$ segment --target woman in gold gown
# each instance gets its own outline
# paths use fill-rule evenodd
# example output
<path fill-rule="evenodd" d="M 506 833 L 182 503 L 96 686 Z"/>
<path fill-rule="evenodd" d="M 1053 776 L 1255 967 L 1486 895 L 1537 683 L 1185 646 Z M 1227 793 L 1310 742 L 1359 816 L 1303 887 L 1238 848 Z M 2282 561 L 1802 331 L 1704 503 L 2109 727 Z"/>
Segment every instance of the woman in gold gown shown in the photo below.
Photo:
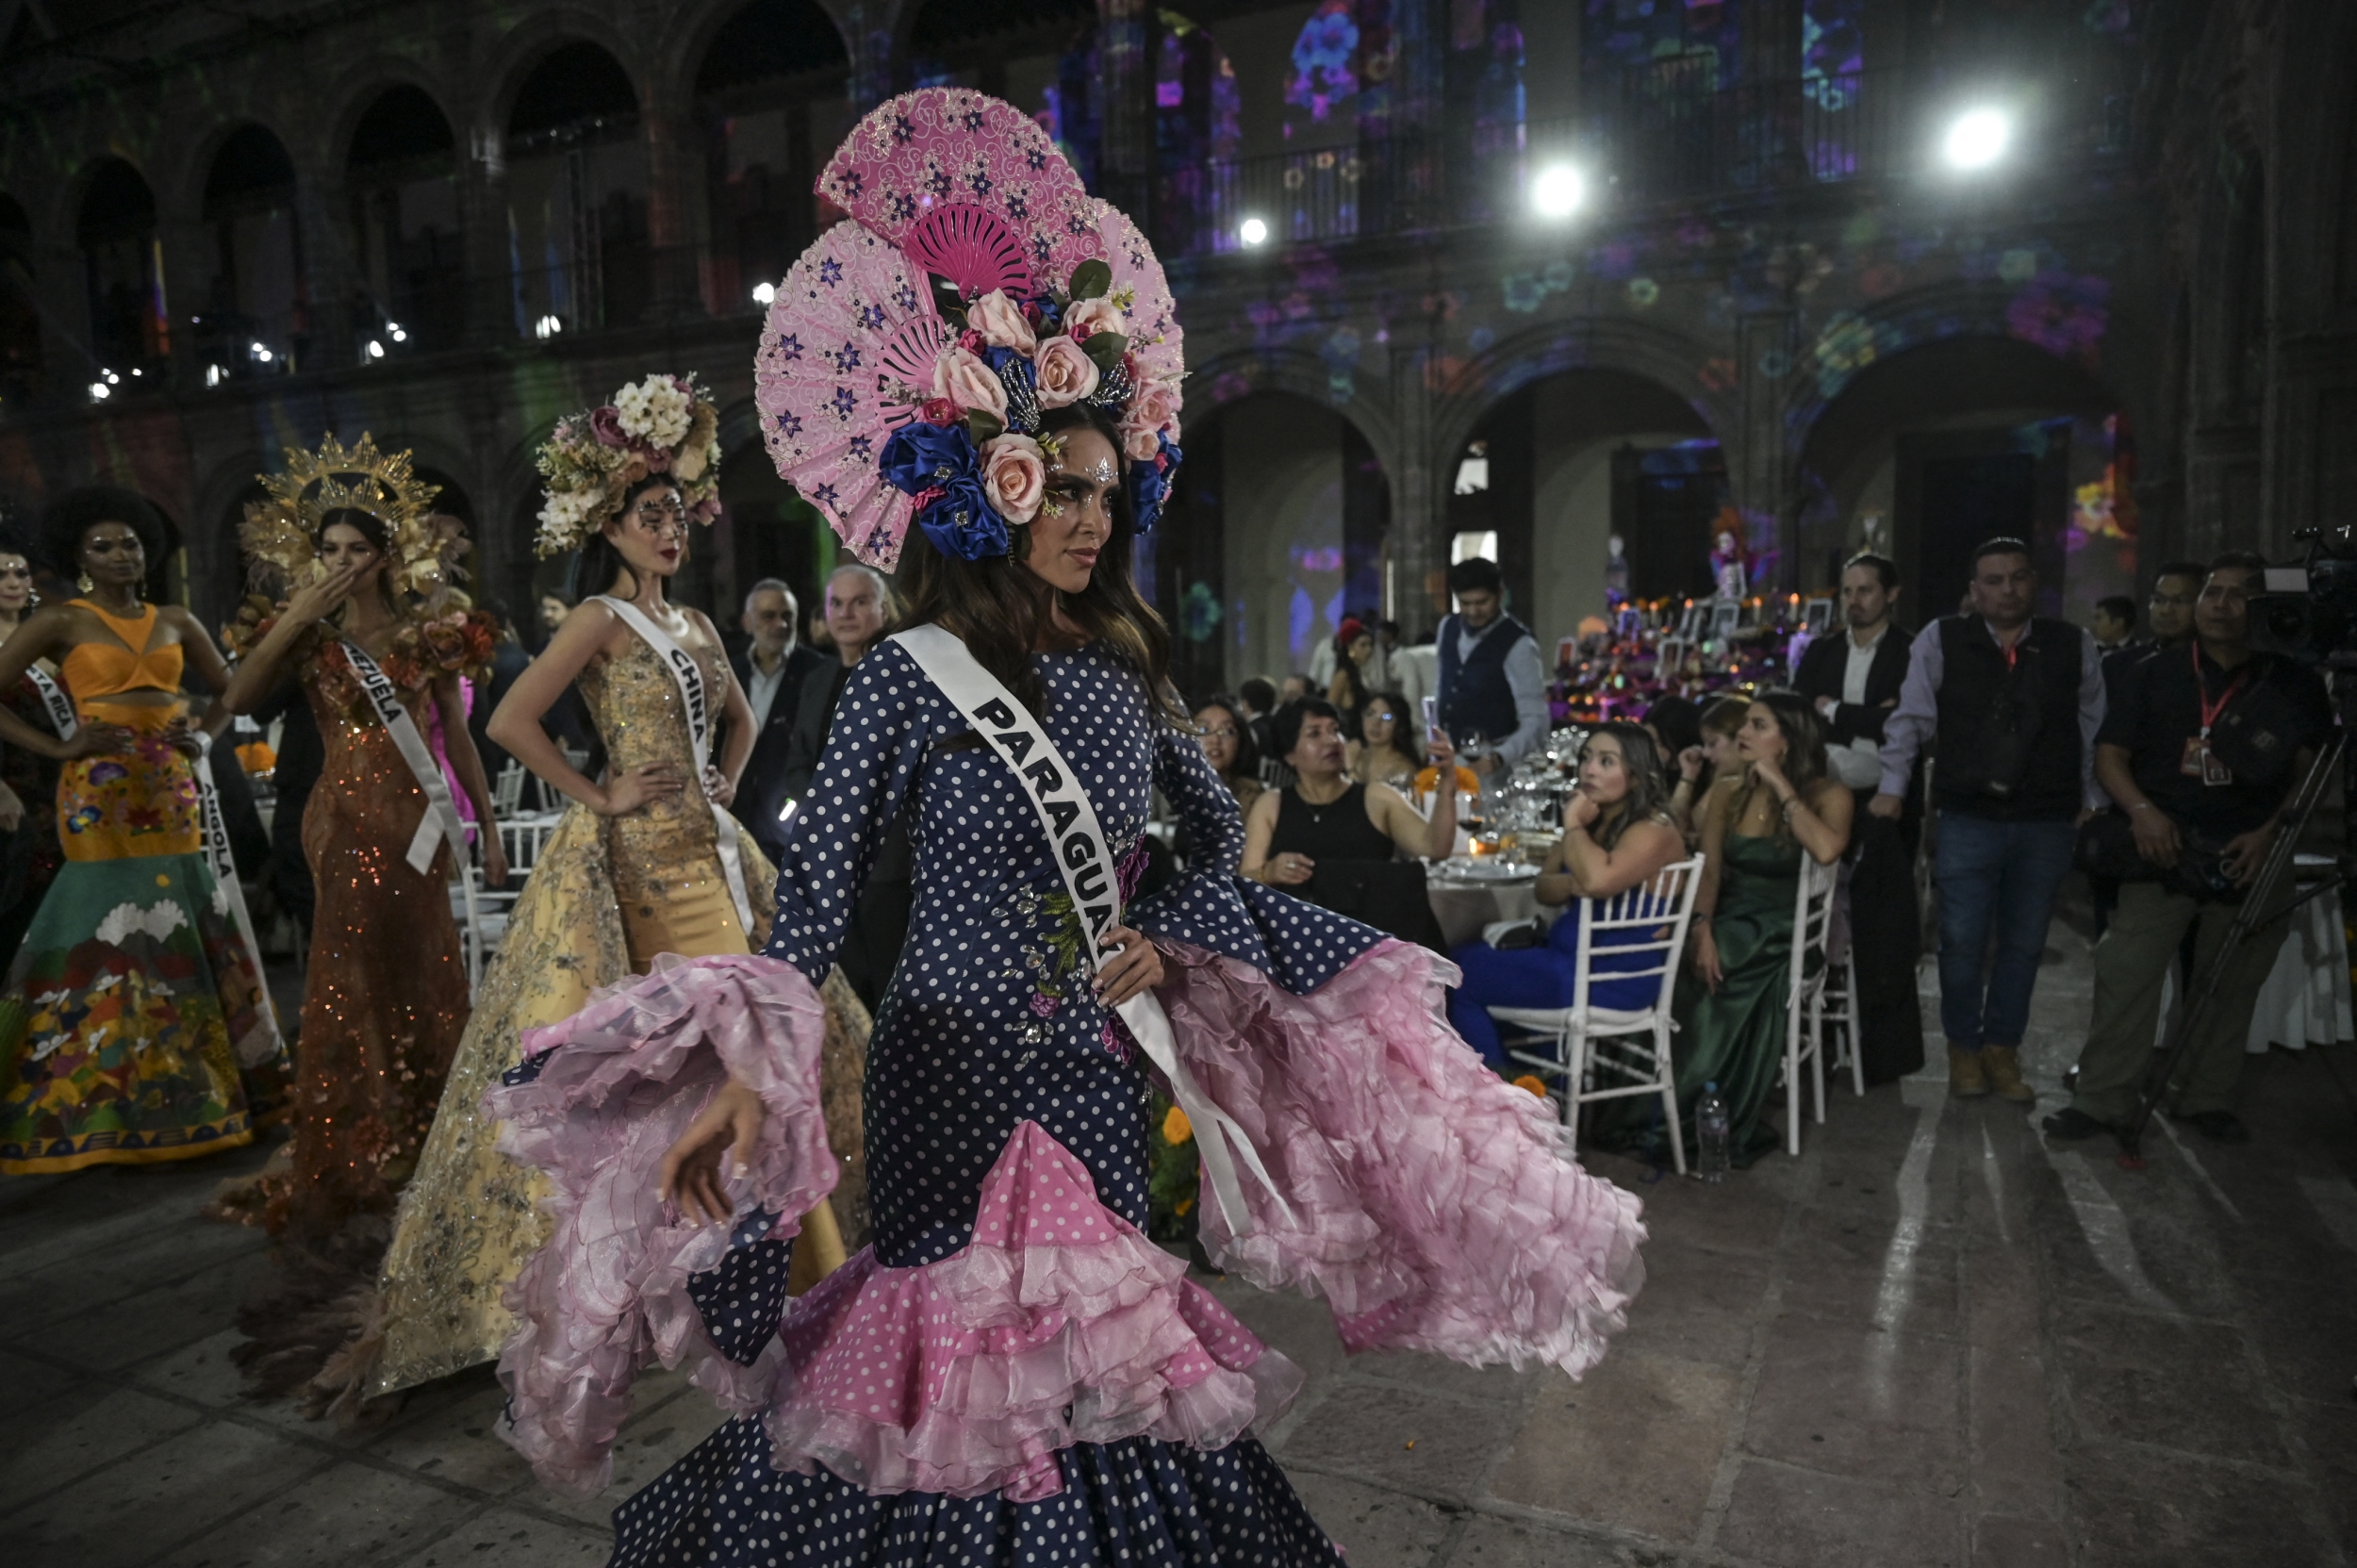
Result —
<path fill-rule="evenodd" d="M 364 1345 L 366 1393 L 382 1395 L 495 1359 L 516 1325 L 501 1296 L 544 1238 L 547 1221 L 535 1208 L 542 1180 L 495 1150 L 499 1128 L 477 1114 L 482 1094 L 520 1060 L 522 1033 L 570 1017 L 600 989 L 649 969 L 659 955 L 701 956 L 758 951 L 772 917 L 775 870 L 724 810 L 754 739 L 749 704 L 731 676 L 718 634 L 705 616 L 668 605 L 664 587 L 684 559 L 688 516 L 706 519 L 717 458 L 709 403 L 697 397 L 688 434 L 659 467 L 623 459 L 578 527 L 588 533 L 573 569 L 584 598 L 502 702 L 488 725 L 491 737 L 572 801 L 538 853 L 480 993 L 417 1175 L 405 1190 L 380 1285 L 382 1344 Z M 829 1121 L 854 1138 L 867 1015 L 837 975 L 830 983 Z M 607 747 L 609 770 L 602 783 L 573 769 L 538 720 L 575 682 Z M 591 421 L 612 429 L 613 407 L 562 423 L 541 460 L 554 498 L 588 460 L 645 448 L 591 447 Z M 813 1261 L 797 1268 L 813 1279 L 844 1258 L 843 1230 L 824 1204 L 804 1222 Z M 693 701 L 726 721 L 725 748 L 702 768 Z M 692 685 L 631 621 L 641 619 L 692 664 L 701 685 Z"/>
<path fill-rule="evenodd" d="M 299 585 L 282 608 L 256 595 L 225 635 L 241 656 L 223 701 L 235 713 L 259 707 L 288 666 L 296 670 L 326 747 L 325 765 L 303 816 L 303 845 L 318 891 L 303 1010 L 290 1164 L 223 1197 L 223 1208 L 305 1248 L 337 1250 L 362 1285 L 374 1276 L 387 1233 L 382 1219 L 345 1233 L 353 1216 L 387 1214 L 418 1158 L 469 1014 L 467 972 L 448 890 L 454 868 L 443 813 L 449 798 L 437 768 L 421 781 L 370 699 L 354 651 L 381 672 L 407 718 L 406 735 L 422 737 L 431 711 L 441 713 L 452 766 L 481 818 L 489 817 L 488 784 L 465 725 L 459 678 L 485 666 L 497 634 L 486 617 L 444 606 L 446 560 L 459 543 L 455 521 L 429 515 L 431 489 L 409 479 L 406 453 L 381 456 L 366 439 L 349 455 L 333 440 L 319 457 L 294 453 L 288 472 L 264 478 L 275 498 L 250 511 L 242 540 L 256 564 Z M 376 487 L 322 512 L 317 488 L 360 472 L 383 476 Z M 506 869 L 496 834 L 483 842 L 486 881 L 502 885 Z"/>

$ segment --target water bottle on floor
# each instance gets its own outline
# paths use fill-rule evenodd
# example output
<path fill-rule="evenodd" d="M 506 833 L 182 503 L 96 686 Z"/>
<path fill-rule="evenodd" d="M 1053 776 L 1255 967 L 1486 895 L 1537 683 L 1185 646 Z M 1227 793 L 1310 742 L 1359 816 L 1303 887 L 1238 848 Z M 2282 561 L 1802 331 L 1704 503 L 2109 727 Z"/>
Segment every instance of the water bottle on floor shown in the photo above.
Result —
<path fill-rule="evenodd" d="M 1697 1104 L 1695 1117 L 1698 1146 L 1697 1173 L 1702 1181 L 1715 1183 L 1725 1180 L 1730 1168 L 1731 1113 L 1715 1081 L 1706 1083 L 1704 1093 Z"/>

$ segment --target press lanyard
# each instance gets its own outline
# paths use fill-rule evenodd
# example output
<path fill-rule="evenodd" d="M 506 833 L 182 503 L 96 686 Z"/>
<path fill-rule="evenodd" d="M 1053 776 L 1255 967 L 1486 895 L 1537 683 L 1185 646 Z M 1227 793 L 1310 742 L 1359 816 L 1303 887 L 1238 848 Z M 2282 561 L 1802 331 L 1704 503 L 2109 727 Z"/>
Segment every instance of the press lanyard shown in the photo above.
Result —
<path fill-rule="evenodd" d="M 2205 742 L 2215 722 L 2240 689 L 2250 672 L 2248 665 L 2236 674 L 2215 702 L 2210 701 L 2200 660 L 2200 652 L 2198 643 L 2189 650 L 2196 680 L 2200 726 L 2200 735 Z"/>

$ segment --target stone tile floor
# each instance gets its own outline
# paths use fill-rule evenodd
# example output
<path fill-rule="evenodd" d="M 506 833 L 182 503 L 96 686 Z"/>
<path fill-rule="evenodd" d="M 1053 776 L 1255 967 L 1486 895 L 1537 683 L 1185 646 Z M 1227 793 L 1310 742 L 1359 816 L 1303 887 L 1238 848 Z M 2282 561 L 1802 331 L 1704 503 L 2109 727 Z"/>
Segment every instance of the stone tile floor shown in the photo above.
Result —
<path fill-rule="evenodd" d="M 1357 1568 L 1567 1568 L 1684 1564 L 2009 1568 L 2346 1563 L 2357 1549 L 2357 1048 L 2252 1058 L 2247 1148 L 2160 1133 L 2143 1173 L 2119 1170 L 2106 1147 L 2045 1148 L 2019 1109 L 1948 1101 L 1937 1075 L 1853 1097 L 1838 1087 L 1798 1160 L 1775 1157 L 1715 1188 L 1601 1157 L 1592 1166 L 1647 1199 L 1649 1280 L 1618 1348 L 1585 1382 L 1392 1355 L 1345 1362 L 1318 1304 L 1220 1282 L 1224 1298 L 1310 1374 L 1305 1396 L 1266 1439 Z M 603 1560 L 610 1507 L 699 1441 L 717 1419 L 675 1376 L 645 1380 L 605 1497 L 579 1501 L 540 1488 L 491 1431 L 501 1398 L 486 1371 L 422 1390 L 384 1428 L 347 1434 L 241 1398 L 228 1358 L 234 1307 L 264 1262 L 259 1236 L 195 1217 L 213 1183 L 260 1162 L 249 1150 L 199 1164 L 0 1182 L 0 1554 L 14 1568 L 338 1564 L 338 1568 L 531 1568 Z M 2086 943 L 2058 923 L 2027 1059 L 2051 1105 L 2090 1005 Z"/>

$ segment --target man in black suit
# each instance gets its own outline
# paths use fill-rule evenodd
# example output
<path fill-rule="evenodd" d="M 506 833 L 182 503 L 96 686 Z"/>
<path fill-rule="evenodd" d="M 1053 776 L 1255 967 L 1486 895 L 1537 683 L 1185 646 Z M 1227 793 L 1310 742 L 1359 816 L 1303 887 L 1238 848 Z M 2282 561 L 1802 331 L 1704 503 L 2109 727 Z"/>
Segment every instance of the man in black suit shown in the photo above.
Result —
<path fill-rule="evenodd" d="M 783 842 L 783 829 L 776 815 L 782 801 L 779 780 L 786 761 L 800 689 L 810 674 L 828 661 L 799 640 L 799 609 L 796 598 L 784 582 L 766 578 L 755 584 L 746 595 L 738 624 L 750 640 L 744 652 L 731 654 L 731 666 L 752 708 L 755 742 L 734 797 L 733 812 L 773 861 Z"/>
<path fill-rule="evenodd" d="M 826 618 L 837 658 L 813 670 L 803 682 L 771 816 L 775 820 L 808 789 L 824 753 L 831 720 L 855 664 L 889 631 L 893 613 L 887 586 L 880 573 L 865 566 L 846 563 L 831 574 L 825 586 Z M 913 906 L 913 854 L 905 825 L 898 822 L 882 837 L 836 959 L 853 991 L 873 1011 L 897 966 Z"/>
<path fill-rule="evenodd" d="M 1915 972 L 1920 951 L 1920 915 L 1912 873 L 1921 819 L 1920 786 L 1909 791 L 1906 812 L 1899 821 L 1871 816 L 1864 808 L 1880 787 L 1879 751 L 1887 716 L 1896 707 L 1910 660 L 1910 635 L 1893 622 L 1901 589 L 1896 564 L 1877 554 L 1860 553 L 1845 564 L 1841 581 L 1845 631 L 1809 642 L 1793 681 L 1794 688 L 1812 702 L 1826 726 L 1828 767 L 1857 799 L 1848 876 L 1851 938 L 1856 952 L 1860 1048 L 1868 1081 L 1882 1083 L 1919 1070 L 1923 1063 L 1922 1032 Z"/>

